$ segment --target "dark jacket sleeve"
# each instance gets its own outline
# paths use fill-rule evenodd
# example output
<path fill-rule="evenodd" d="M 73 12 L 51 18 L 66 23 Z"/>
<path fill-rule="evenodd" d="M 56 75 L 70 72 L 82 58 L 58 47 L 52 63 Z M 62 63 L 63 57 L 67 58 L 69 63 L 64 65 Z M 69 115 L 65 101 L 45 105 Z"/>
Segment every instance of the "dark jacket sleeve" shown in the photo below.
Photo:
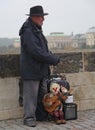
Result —
<path fill-rule="evenodd" d="M 28 53 L 29 53 L 31 57 L 40 62 L 42 62 L 52 65 L 56 65 L 59 61 L 59 57 L 49 52 L 48 52 L 44 49 L 43 49 L 39 43 L 39 41 L 35 36 L 30 30 L 26 30 L 23 35 L 23 45 L 25 49 L 27 52 Z"/>

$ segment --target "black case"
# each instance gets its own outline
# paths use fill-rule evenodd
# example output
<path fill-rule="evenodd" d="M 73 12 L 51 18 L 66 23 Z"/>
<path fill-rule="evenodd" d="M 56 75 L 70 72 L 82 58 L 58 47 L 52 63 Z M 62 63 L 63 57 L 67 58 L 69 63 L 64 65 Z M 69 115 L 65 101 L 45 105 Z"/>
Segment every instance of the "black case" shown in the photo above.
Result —
<path fill-rule="evenodd" d="M 77 104 L 73 103 L 64 103 L 63 105 L 65 106 L 63 106 L 64 118 L 66 120 L 73 120 L 77 119 Z"/>

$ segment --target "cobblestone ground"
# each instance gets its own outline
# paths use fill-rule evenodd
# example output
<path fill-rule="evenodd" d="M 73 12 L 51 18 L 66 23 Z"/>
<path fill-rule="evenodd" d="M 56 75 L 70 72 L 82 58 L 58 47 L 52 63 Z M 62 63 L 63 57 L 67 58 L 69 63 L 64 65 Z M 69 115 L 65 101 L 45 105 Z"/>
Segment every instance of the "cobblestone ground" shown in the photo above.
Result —
<path fill-rule="evenodd" d="M 24 124 L 23 126 L 23 121 L 22 119 L 18 119 L 8 120 L 0 121 L 0 130 L 95 130 L 95 110 L 90 110 L 88 111 L 82 111 L 78 112 L 78 119 L 76 120 L 72 120 L 66 121 L 68 122 L 64 125 L 57 125 L 53 122 L 37 122 L 37 127 L 34 128 L 25 126 Z"/>

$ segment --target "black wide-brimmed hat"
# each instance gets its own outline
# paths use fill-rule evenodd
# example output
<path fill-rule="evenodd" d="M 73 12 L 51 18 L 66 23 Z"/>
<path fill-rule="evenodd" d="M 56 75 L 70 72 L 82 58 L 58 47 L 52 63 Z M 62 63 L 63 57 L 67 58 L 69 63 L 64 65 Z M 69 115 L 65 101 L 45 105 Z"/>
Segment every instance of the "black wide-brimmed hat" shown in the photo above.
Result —
<path fill-rule="evenodd" d="M 26 14 L 26 15 L 31 16 L 43 16 L 48 15 L 48 13 L 44 13 L 43 7 L 41 6 L 33 6 L 35 7 L 31 7 L 30 10 L 30 14 Z"/>

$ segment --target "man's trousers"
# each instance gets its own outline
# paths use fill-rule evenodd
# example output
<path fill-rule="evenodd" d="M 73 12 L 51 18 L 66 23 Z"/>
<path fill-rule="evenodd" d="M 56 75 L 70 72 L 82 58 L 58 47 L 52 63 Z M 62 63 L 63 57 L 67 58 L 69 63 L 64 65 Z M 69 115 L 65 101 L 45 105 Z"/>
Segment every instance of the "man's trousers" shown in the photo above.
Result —
<path fill-rule="evenodd" d="M 42 79 L 44 80 L 24 80 L 23 83 L 23 101 L 24 117 L 24 121 L 30 121 L 28 122 L 36 121 L 36 119 L 42 121 L 40 120 L 45 120 L 47 116 L 47 112 L 45 111 L 42 103 L 42 99 L 45 93 L 46 95 L 47 91 L 47 84 L 46 79 Z"/>

